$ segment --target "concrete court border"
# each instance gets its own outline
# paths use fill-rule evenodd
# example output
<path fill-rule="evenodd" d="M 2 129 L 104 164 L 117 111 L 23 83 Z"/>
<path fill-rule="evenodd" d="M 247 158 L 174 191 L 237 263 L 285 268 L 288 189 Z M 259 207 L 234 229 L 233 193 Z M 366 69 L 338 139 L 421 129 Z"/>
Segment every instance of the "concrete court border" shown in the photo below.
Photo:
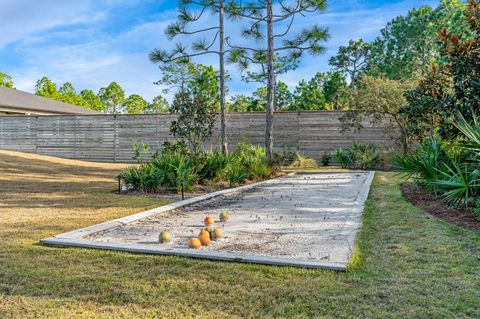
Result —
<path fill-rule="evenodd" d="M 205 251 L 198 251 L 190 249 L 159 247 L 152 247 L 152 245 L 119 243 L 109 243 L 85 240 L 81 239 L 82 237 L 130 223 L 154 215 L 166 212 L 196 203 L 204 201 L 227 194 L 249 190 L 276 180 L 272 179 L 260 182 L 210 193 L 180 201 L 142 212 L 64 233 L 40 240 L 41 244 L 52 246 L 67 247 L 73 247 L 119 251 L 144 254 L 151 254 L 187 257 L 214 260 L 261 264 L 283 266 L 290 266 L 306 268 L 316 268 L 333 270 L 338 271 L 346 271 L 347 263 L 322 262 L 299 260 L 284 258 L 263 256 L 247 255 L 242 255 L 235 253 L 228 253 Z M 368 196 L 375 172 L 373 171 L 367 171 L 368 175 L 356 201 L 361 205 L 363 215 L 364 205 Z M 336 174 L 355 173 L 360 171 L 348 171 L 344 172 L 295 172 L 287 175 L 292 176 L 296 174 Z"/>

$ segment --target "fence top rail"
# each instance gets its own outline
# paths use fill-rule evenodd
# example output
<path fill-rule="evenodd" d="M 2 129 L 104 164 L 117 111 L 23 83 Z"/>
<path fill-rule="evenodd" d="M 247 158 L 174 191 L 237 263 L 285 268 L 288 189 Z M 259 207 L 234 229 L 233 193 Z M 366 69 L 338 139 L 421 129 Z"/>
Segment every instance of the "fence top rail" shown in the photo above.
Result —
<path fill-rule="evenodd" d="M 141 114 L 78 114 L 74 115 L 70 114 L 40 115 L 41 114 L 21 115 L 0 115 L 0 119 L 3 118 L 40 118 L 63 117 L 127 117 L 150 116 L 161 116 L 163 115 L 168 116 L 177 115 L 172 113 L 162 112 L 163 113 Z M 294 114 L 298 115 L 303 114 L 334 114 L 344 114 L 350 111 L 338 110 L 306 110 L 304 111 L 275 111 L 274 114 Z M 247 116 L 253 114 L 265 114 L 265 112 L 259 111 L 254 112 L 228 112 L 227 115 L 237 115 L 241 116 L 243 115 Z"/>

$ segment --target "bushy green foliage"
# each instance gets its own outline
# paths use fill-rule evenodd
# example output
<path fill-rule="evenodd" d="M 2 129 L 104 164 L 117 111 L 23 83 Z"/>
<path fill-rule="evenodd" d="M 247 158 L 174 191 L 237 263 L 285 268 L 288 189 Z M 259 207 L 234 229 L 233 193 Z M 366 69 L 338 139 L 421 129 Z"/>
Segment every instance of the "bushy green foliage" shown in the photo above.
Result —
<path fill-rule="evenodd" d="M 231 153 L 227 154 L 217 151 L 213 151 L 215 152 L 203 154 L 203 165 L 200 170 L 199 174 L 203 180 L 211 180 L 215 181 L 224 177 L 227 169 L 231 166 L 234 166 L 237 161 L 236 155 Z"/>
<path fill-rule="evenodd" d="M 420 140 L 435 131 L 445 140 L 453 140 L 462 134 L 451 121 L 458 111 L 471 122 L 473 115 L 480 116 L 480 85 L 478 80 L 480 72 L 480 1 L 468 2 L 468 7 L 464 12 L 460 21 L 464 27 L 461 30 L 457 29 L 458 25 L 445 25 L 437 42 L 441 44 L 441 60 L 432 66 L 429 71 L 425 73 L 415 89 L 407 91 L 406 96 L 408 103 L 403 111 L 409 124 L 409 135 L 415 136 Z"/>
<path fill-rule="evenodd" d="M 161 177 L 157 173 L 154 166 L 149 163 L 146 163 L 136 167 L 132 166 L 124 170 L 121 175 L 123 179 L 125 184 L 130 186 L 135 189 L 148 193 L 153 193 L 160 187 L 162 182 Z"/>
<path fill-rule="evenodd" d="M 187 191 L 197 183 L 198 179 L 195 165 L 192 157 L 187 155 L 178 144 L 171 144 L 167 143 L 164 147 L 155 153 L 152 161 L 144 163 L 140 161 L 141 165 L 134 167 L 130 167 L 123 171 L 121 175 L 125 184 L 134 189 L 140 190 L 144 192 L 155 192 L 160 187 L 167 189 L 175 189 L 179 190 L 183 185 Z M 135 150 L 141 153 L 137 144 Z M 141 149 L 145 149 L 146 146 L 143 144 Z"/>
<path fill-rule="evenodd" d="M 323 166 L 328 166 L 330 163 L 333 157 L 332 153 L 326 152 L 322 155 L 321 160 Z"/>
<path fill-rule="evenodd" d="M 191 95 L 187 93 L 178 93 L 173 101 L 171 109 L 172 112 L 178 114 L 178 116 L 175 120 L 171 122 L 170 130 L 173 135 L 187 142 L 195 154 L 199 154 L 204 143 L 212 135 L 216 114 L 214 104 L 207 100 L 203 96 L 195 95 Z"/>
<path fill-rule="evenodd" d="M 168 151 L 162 152 L 162 154 L 151 162 L 151 164 L 155 169 L 154 173 L 158 175 L 161 181 L 162 186 L 168 189 L 175 188 L 179 190 L 183 184 L 186 190 L 190 190 L 196 183 L 198 179 L 197 177 L 195 164 L 193 158 L 184 154 L 180 151 Z"/>
<path fill-rule="evenodd" d="M 381 161 L 381 157 L 378 153 L 376 145 L 372 144 L 365 144 L 367 145 L 353 143 L 351 147 L 344 149 L 341 148 L 336 150 L 335 155 L 336 160 L 340 164 L 342 168 L 349 168 L 366 170 L 375 168 Z"/>
<path fill-rule="evenodd" d="M 396 137 L 397 133 L 400 133 L 398 139 L 404 153 L 408 152 L 408 135 L 407 128 L 409 124 L 403 111 L 407 102 L 404 96 L 405 90 L 413 87 L 413 81 L 397 81 L 379 77 L 375 77 L 364 75 L 358 79 L 356 85 L 349 90 L 349 100 L 350 112 L 345 113 L 340 119 L 342 126 L 342 131 L 348 131 L 352 129 L 362 129 L 365 121 L 379 125 L 384 126 L 386 133 L 392 133 Z"/>
<path fill-rule="evenodd" d="M 356 159 L 355 154 L 350 150 L 352 149 L 344 149 L 340 148 L 335 151 L 335 157 L 337 162 L 339 163 L 342 168 L 351 168 L 354 166 Z"/>
<path fill-rule="evenodd" d="M 238 160 L 245 169 L 247 173 L 248 178 L 253 180 L 266 178 L 272 174 L 266 155 L 265 149 L 263 146 L 255 145 L 250 144 L 246 142 L 240 142 L 237 146 L 235 153 L 235 155 L 238 159 Z"/>
<path fill-rule="evenodd" d="M 450 0 L 448 1 L 439 1 L 439 5 L 435 8 L 424 6 L 410 10 L 407 14 L 399 16 L 388 22 L 386 26 L 380 30 L 380 35 L 370 44 L 371 48 L 365 73 L 375 76 L 382 76 L 394 80 L 402 80 L 425 74 L 430 67 L 430 63 L 441 60 L 442 45 L 438 40 L 438 33 L 447 27 L 456 33 L 462 33 L 464 38 L 468 38 L 469 31 L 464 18 L 465 2 L 460 0 Z"/>
<path fill-rule="evenodd" d="M 234 186 L 242 182 L 247 179 L 248 175 L 245 170 L 245 169 L 238 161 L 234 161 L 229 165 L 225 168 L 224 174 L 225 178 L 229 181 L 230 186 Z"/>
<path fill-rule="evenodd" d="M 174 143 L 165 142 L 163 147 L 155 152 L 152 156 L 152 161 L 146 163 L 140 162 L 140 166 L 129 167 L 121 173 L 125 184 L 132 188 L 145 192 L 156 192 L 160 186 L 168 190 L 173 189 L 180 190 L 182 183 L 186 190 L 191 190 L 197 183 L 218 182 L 224 180 L 228 181 L 231 186 L 241 183 L 248 179 L 253 180 L 258 180 L 270 177 L 274 171 L 270 166 L 266 158 L 264 147 L 252 145 L 245 142 L 239 143 L 235 152 L 226 154 L 216 151 L 196 154 L 183 142 L 179 141 Z M 140 148 L 137 144 L 136 149 L 140 154 Z"/>
<path fill-rule="evenodd" d="M 434 186 L 431 182 L 439 179 L 440 169 L 444 165 L 450 166 L 452 163 L 449 157 L 441 147 L 441 141 L 439 137 L 433 137 L 424 140 L 414 151 L 406 155 L 394 157 L 393 161 L 394 167 L 402 173 L 405 177 L 414 179 L 418 183 L 428 186 Z"/>
<path fill-rule="evenodd" d="M 362 73 L 365 69 L 369 60 L 370 53 L 371 49 L 371 45 L 365 42 L 361 39 L 355 41 L 350 39 L 348 46 L 340 46 L 336 55 L 331 57 L 329 60 L 329 63 L 335 70 L 347 75 L 348 75 L 352 86 L 355 86 L 356 80 Z"/>
<path fill-rule="evenodd" d="M 9 88 L 13 88 L 13 82 L 12 77 L 7 74 L 0 72 L 0 86 L 4 86 Z"/>
<path fill-rule="evenodd" d="M 457 205 L 462 204 L 466 206 L 475 207 L 480 194 L 480 127 L 478 119 L 475 117 L 472 125 L 459 113 L 457 120 L 454 124 L 463 135 L 464 139 L 457 141 L 458 145 L 448 141 L 446 142 L 437 137 L 425 139 L 421 145 L 414 151 L 407 155 L 395 158 L 393 163 L 399 171 L 406 177 L 412 177 L 416 182 L 424 185 L 430 190 L 440 194 L 449 204 Z"/>
<path fill-rule="evenodd" d="M 275 111 L 295 111 L 318 110 L 336 110 L 345 108 L 346 104 L 346 97 L 345 90 L 347 86 L 345 76 L 339 72 L 328 72 L 324 73 L 318 72 L 312 78 L 299 81 L 292 93 L 286 84 L 278 80 L 275 87 Z M 266 107 L 267 87 L 260 87 L 249 96 L 245 95 L 237 95 L 232 97 L 228 109 L 232 112 L 264 112 Z"/>
<path fill-rule="evenodd" d="M 433 185 L 433 187 L 442 191 L 441 195 L 449 204 L 459 204 L 463 203 L 467 206 L 474 205 L 472 201 L 476 199 L 480 193 L 480 169 L 478 165 L 473 166 L 469 163 L 459 163 L 453 162 L 451 166 L 445 164 L 439 169 L 440 174 L 439 178 L 428 183 Z"/>
<path fill-rule="evenodd" d="M 355 156 L 357 161 L 356 166 L 361 169 L 365 170 L 374 168 L 380 163 L 381 159 L 380 155 L 378 154 L 376 145 L 372 144 L 365 144 L 367 145 L 359 144 L 354 143 L 351 148 Z"/>
<path fill-rule="evenodd" d="M 161 96 L 156 96 L 150 104 L 137 94 L 133 94 L 127 97 L 122 87 L 115 82 L 111 82 L 108 86 L 101 88 L 97 95 L 90 89 L 85 89 L 78 93 L 70 82 L 66 82 L 58 88 L 56 84 L 47 77 L 43 77 L 35 83 L 35 94 L 41 96 L 67 103 L 87 108 L 95 111 L 116 114 L 122 113 L 137 114 L 151 113 L 168 112 L 170 107 L 167 101 Z M 5 82 L 12 78 L 0 72 L 0 85 L 13 86 L 13 82 Z"/>
<path fill-rule="evenodd" d="M 102 102 L 105 108 L 106 113 L 116 114 L 124 112 L 125 108 L 124 106 L 126 98 L 125 97 L 125 92 L 119 84 L 115 82 L 111 82 L 107 87 L 102 87 L 99 91 L 98 95 Z"/>

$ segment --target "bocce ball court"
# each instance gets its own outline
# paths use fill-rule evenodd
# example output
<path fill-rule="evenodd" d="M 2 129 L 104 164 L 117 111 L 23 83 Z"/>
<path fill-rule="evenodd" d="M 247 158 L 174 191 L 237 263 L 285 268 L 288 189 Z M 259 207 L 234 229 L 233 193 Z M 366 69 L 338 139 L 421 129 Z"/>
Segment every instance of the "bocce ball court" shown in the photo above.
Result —
<path fill-rule="evenodd" d="M 351 172 L 329 173 L 295 173 L 282 177 L 254 184 L 224 190 L 181 201 L 143 212 L 48 238 L 40 241 L 46 245 L 93 248 L 151 254 L 172 255 L 217 260 L 315 268 L 323 268 L 341 271 L 345 271 L 352 253 L 356 237 L 361 225 L 361 220 L 365 201 L 368 195 L 374 172 Z M 204 224 L 204 219 L 209 216 L 213 217 L 214 223 L 208 227 L 219 229 L 222 237 L 199 249 L 188 248 L 189 239 L 198 237 L 200 231 L 207 228 Z M 159 234 L 163 231 L 167 231 L 171 240 L 164 242 L 159 241 Z M 222 222 L 219 217 L 221 213 L 228 214 L 228 220 Z"/>

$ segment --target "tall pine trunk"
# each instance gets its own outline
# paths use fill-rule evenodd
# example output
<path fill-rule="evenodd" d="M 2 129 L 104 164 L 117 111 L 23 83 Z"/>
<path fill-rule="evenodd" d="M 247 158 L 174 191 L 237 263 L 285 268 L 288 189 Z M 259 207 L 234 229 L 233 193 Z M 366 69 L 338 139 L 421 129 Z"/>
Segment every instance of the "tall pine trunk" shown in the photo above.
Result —
<path fill-rule="evenodd" d="M 219 0 L 219 53 L 220 75 L 219 83 L 220 87 L 220 117 L 221 121 L 220 125 L 221 141 L 221 150 L 225 155 L 228 151 L 226 131 L 226 101 L 225 94 L 225 66 L 224 57 L 225 53 L 224 44 L 224 0 Z"/>
<path fill-rule="evenodd" d="M 266 125 L 265 140 L 266 154 L 269 161 L 272 157 L 273 151 L 273 124 L 274 102 L 275 81 L 274 70 L 274 48 L 273 25 L 273 15 L 272 0 L 267 0 L 267 35 L 268 47 L 267 51 L 268 55 L 268 62 L 267 69 L 268 73 L 267 92 L 266 117 Z"/>

